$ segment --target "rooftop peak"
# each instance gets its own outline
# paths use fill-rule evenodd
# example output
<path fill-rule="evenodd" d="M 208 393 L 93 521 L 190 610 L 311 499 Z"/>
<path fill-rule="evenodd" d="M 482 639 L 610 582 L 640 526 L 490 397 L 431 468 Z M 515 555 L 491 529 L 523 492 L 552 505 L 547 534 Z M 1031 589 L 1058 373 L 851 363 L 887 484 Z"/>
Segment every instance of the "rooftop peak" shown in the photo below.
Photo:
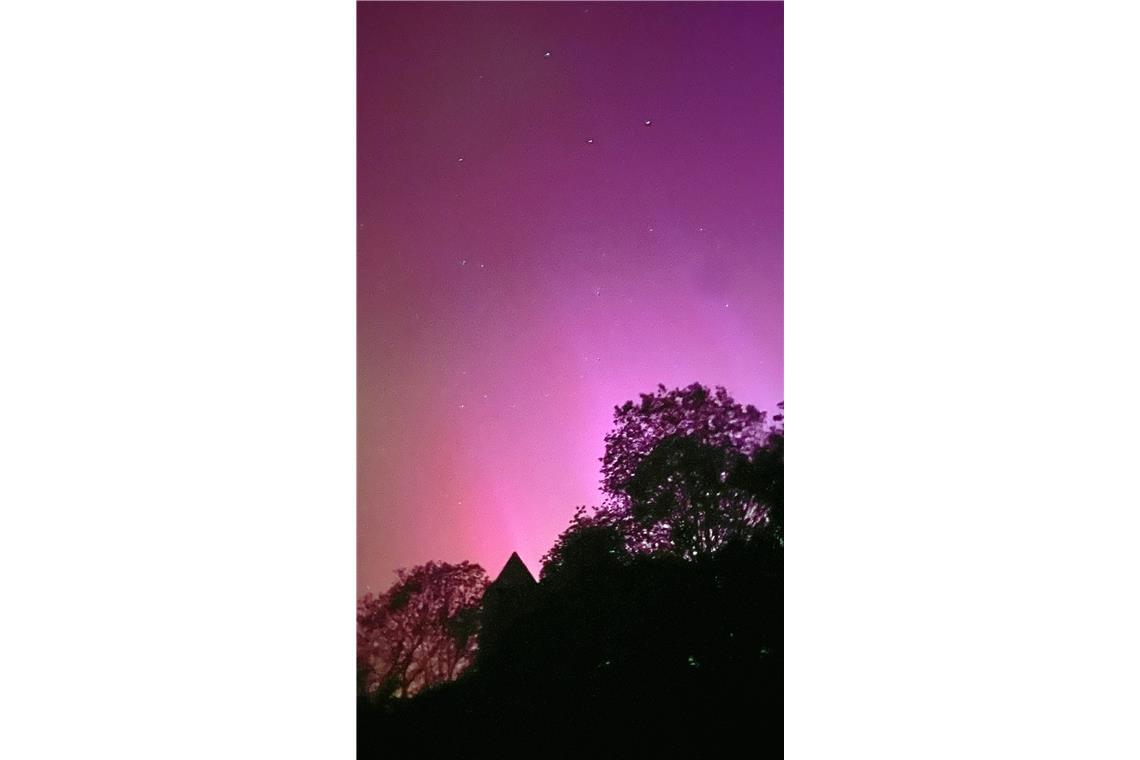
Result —
<path fill-rule="evenodd" d="M 506 586 L 529 586 L 537 583 L 534 577 L 516 552 L 513 552 L 494 582 L 496 584 Z"/>

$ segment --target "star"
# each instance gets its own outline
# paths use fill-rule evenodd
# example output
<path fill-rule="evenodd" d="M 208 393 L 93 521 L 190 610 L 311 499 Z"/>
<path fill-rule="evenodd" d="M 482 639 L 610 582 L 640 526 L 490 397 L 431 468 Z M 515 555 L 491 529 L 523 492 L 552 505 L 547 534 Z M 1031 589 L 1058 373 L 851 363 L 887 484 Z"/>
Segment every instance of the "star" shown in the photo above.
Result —
<path fill-rule="evenodd" d="M 646 120 L 643 122 L 646 127 L 652 126 L 652 121 L 650 120 Z"/>
<path fill-rule="evenodd" d="M 543 59 L 547 59 L 551 58 L 552 53 L 548 50 L 546 50 L 543 54 Z"/>
<path fill-rule="evenodd" d="M 587 144 L 591 144 L 591 146 L 594 142 L 595 141 L 591 138 L 588 138 L 586 141 Z"/>

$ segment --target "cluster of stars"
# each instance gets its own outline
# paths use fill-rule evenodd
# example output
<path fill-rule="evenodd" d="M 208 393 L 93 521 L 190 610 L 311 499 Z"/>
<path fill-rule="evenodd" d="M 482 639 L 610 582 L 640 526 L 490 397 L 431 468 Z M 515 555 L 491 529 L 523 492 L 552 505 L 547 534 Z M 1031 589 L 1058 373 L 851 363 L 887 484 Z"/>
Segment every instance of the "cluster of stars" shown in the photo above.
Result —
<path fill-rule="evenodd" d="M 601 356 L 585 356 L 584 361 L 591 364 L 601 362 Z M 542 52 L 542 58 L 547 61 L 553 57 L 553 51 L 547 49 Z M 592 288 L 593 296 L 598 297 L 602 296 L 603 287 L 596 286 Z M 654 120 L 646 118 L 641 121 L 642 125 L 647 128 L 654 126 Z M 595 144 L 595 137 L 584 137 L 585 144 L 591 146 Z M 459 265 L 466 268 L 469 260 L 464 258 L 459 260 Z M 457 163 L 462 166 L 465 162 L 465 156 L 457 156 Z M 518 409 L 518 402 L 513 402 L 509 404 L 509 409 Z M 705 226 L 699 226 L 696 232 L 701 233 L 707 232 Z M 458 404 L 458 409 L 466 409 L 467 404 L 462 402 Z M 550 392 L 543 392 L 542 398 L 546 399 L 550 398 Z M 482 400 L 489 400 L 489 393 L 482 393 Z M 478 263 L 478 269 L 486 269 L 486 263 Z M 654 225 L 647 228 L 649 233 L 655 233 Z M 461 375 L 468 376 L 468 370 L 462 370 Z M 722 308 L 729 309 L 729 303 L 724 303 Z M 578 373 L 579 379 L 584 379 L 586 375 Z M 632 303 L 633 298 L 627 298 L 626 301 Z M 483 79 L 483 75 L 479 74 L 478 79 Z"/>
<path fill-rule="evenodd" d="M 546 59 L 552 58 L 552 50 L 544 50 L 542 57 Z M 587 145 L 595 145 L 595 138 L 589 137 L 584 140 Z M 650 119 L 646 119 L 642 122 L 645 127 L 651 127 L 654 122 Z M 601 287 L 595 287 L 593 291 L 595 296 L 601 296 Z M 465 160 L 464 156 L 459 156 L 457 160 L 458 164 L 463 164 Z M 468 259 L 464 259 L 460 260 L 460 266 L 466 266 Z M 485 264 L 480 262 L 479 269 L 485 269 Z M 648 227 L 650 233 L 654 232 L 654 227 Z M 705 228 L 701 227 L 699 231 L 703 232 Z M 479 79 L 483 79 L 483 75 L 479 75 Z"/>

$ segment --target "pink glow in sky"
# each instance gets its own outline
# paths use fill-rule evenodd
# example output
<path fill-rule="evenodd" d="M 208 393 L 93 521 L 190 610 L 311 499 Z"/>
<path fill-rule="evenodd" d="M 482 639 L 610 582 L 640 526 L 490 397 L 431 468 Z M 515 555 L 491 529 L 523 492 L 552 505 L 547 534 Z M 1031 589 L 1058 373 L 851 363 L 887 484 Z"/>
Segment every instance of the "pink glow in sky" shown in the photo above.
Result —
<path fill-rule="evenodd" d="M 778 3 L 659 4 L 535 3 L 419 4 L 358 4 L 358 484 L 358 585 L 360 592 L 388 588 L 395 568 L 434 560 L 480 562 L 493 576 L 516 549 L 533 573 L 578 504 L 599 503 L 600 458 L 614 407 L 658 385 L 724 385 L 738 401 L 771 410 L 782 397 L 782 5 Z"/>

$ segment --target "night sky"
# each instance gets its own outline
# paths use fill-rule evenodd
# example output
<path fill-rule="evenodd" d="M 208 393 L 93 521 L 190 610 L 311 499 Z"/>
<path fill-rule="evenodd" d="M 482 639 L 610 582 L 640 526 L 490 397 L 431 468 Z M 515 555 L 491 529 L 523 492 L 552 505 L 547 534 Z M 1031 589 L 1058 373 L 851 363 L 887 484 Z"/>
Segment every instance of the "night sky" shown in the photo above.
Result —
<path fill-rule="evenodd" d="M 783 398 L 782 5 L 778 3 L 528 3 L 416 4 L 377 2 L 358 5 L 358 557 L 360 593 L 388 588 L 396 568 L 434 560 L 479 562 L 493 576 L 516 549 L 537 577 L 540 558 L 567 524 L 576 505 L 599 503 L 600 458 L 614 407 L 657 386 L 724 385 L 738 401 L 771 410 Z"/>

